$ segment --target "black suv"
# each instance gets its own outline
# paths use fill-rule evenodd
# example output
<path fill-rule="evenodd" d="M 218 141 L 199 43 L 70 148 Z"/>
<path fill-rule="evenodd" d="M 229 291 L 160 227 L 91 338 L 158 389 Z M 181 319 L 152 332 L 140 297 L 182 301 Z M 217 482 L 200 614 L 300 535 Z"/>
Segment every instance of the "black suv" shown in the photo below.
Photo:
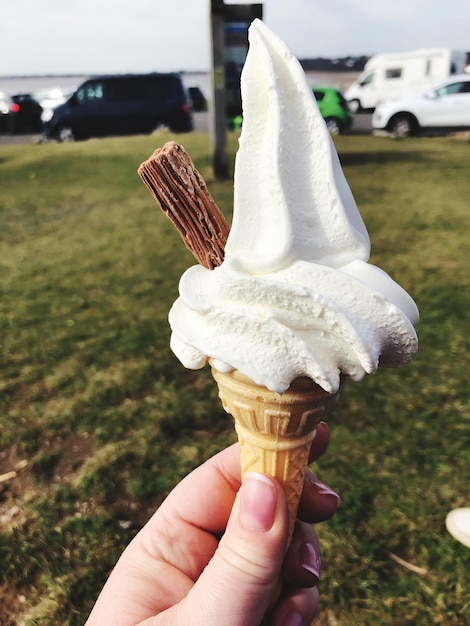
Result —
<path fill-rule="evenodd" d="M 81 85 L 66 102 L 51 110 L 43 113 L 44 130 L 47 136 L 62 141 L 68 141 L 92 137 L 149 133 L 163 125 L 175 132 L 184 132 L 192 130 L 193 126 L 190 104 L 180 76 L 176 74 L 153 74 L 141 75 L 118 75 L 90 78 Z"/>

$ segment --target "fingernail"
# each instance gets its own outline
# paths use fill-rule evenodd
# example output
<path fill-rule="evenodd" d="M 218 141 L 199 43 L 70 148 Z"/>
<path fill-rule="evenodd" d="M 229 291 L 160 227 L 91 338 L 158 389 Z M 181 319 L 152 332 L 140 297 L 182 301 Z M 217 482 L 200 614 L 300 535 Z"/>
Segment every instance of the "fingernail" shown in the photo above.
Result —
<path fill-rule="evenodd" d="M 248 530 L 258 532 L 265 532 L 271 529 L 273 525 L 275 516 L 277 501 L 277 493 L 273 482 L 265 475 L 254 472 L 250 472 L 244 478 L 240 492 L 240 522 L 243 527 Z"/>
<path fill-rule="evenodd" d="M 286 616 L 285 625 L 286 626 L 303 626 L 303 618 L 302 614 L 297 611 L 292 611 Z"/>
<path fill-rule="evenodd" d="M 328 486 L 317 479 L 312 473 L 310 476 L 310 484 L 314 487 L 318 494 L 332 497 L 336 500 L 339 506 L 341 501 L 339 495 Z"/>
<path fill-rule="evenodd" d="M 319 581 L 320 577 L 321 565 L 321 561 L 320 556 L 314 546 L 310 543 L 303 543 L 300 549 L 300 563 L 301 567 L 315 576 Z"/>

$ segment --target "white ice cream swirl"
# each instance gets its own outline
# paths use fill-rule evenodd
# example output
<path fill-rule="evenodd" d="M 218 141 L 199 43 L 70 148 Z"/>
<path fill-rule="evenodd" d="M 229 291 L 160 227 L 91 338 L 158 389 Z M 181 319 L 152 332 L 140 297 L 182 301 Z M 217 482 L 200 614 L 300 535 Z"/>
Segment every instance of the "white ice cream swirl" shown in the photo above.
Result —
<path fill-rule="evenodd" d="M 307 375 L 330 393 L 338 390 L 340 372 L 358 380 L 366 373 L 373 373 L 379 364 L 392 367 L 402 365 L 412 359 L 417 349 L 417 338 L 414 329 L 419 317 L 417 307 L 409 295 L 383 271 L 368 263 L 370 248 L 367 232 L 341 168 L 337 154 L 301 66 L 285 45 L 258 19 L 250 26 L 250 48 L 242 75 L 243 126 L 235 169 L 234 218 L 222 265 L 211 271 L 198 265 L 187 269 L 180 282 L 180 296 L 171 309 L 169 318 L 172 331 L 171 347 L 183 364 L 190 369 L 202 368 L 209 356 L 223 372 L 237 368 L 257 383 L 282 394 L 294 378 Z"/>

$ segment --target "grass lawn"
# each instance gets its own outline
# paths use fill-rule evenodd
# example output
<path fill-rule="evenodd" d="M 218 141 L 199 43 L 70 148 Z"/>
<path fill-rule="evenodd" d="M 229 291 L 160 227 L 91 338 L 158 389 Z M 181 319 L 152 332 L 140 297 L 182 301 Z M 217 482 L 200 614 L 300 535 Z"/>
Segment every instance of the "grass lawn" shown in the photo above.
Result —
<path fill-rule="evenodd" d="M 222 411 L 210 373 L 186 371 L 169 350 L 168 310 L 176 297 L 179 277 L 194 260 L 135 173 L 140 163 L 172 136 L 159 133 L 150 136 L 91 140 L 84 143 L 0 146 L 0 604 L 0 624 L 82 624 L 119 553 L 182 476 L 235 438 L 230 418 Z M 412 293 L 421 311 L 419 355 L 402 370 L 384 370 L 358 384 L 348 383 L 329 421 L 332 432 L 330 449 L 314 470 L 342 496 L 342 505 L 334 519 L 317 527 L 323 546 L 322 611 L 317 623 L 323 625 L 464 625 L 470 613 L 469 586 L 470 551 L 448 536 L 444 523 L 447 512 L 455 506 L 470 506 L 470 423 L 467 356 L 469 352 L 469 142 L 449 138 L 423 138 L 398 141 L 375 137 L 345 136 L 334 139 L 348 179 L 372 239 L 372 260 Z M 232 184 L 212 179 L 207 135 L 194 133 L 174 137 L 187 148 L 220 208 L 231 218 Z M 234 155 L 237 136 L 230 136 L 230 152 Z"/>

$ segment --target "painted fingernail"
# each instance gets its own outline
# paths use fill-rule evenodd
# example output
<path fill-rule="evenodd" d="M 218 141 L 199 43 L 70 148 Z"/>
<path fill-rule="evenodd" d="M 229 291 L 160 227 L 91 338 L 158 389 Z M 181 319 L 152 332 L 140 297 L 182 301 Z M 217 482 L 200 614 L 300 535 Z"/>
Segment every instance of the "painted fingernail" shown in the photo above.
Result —
<path fill-rule="evenodd" d="M 327 485 L 319 481 L 318 480 L 315 475 L 311 474 L 310 477 L 310 485 L 314 487 L 318 494 L 327 496 L 331 496 L 336 499 L 339 505 L 341 501 L 340 496 Z"/>
<path fill-rule="evenodd" d="M 286 616 L 285 623 L 284 621 L 285 626 L 303 626 L 303 618 L 302 614 L 297 611 L 292 611 Z"/>
<path fill-rule="evenodd" d="M 244 478 L 240 492 L 240 522 L 243 527 L 248 530 L 258 532 L 265 532 L 271 529 L 273 525 L 276 511 L 277 501 L 277 493 L 273 482 L 266 476 L 262 474 L 254 472 L 250 472 Z"/>
<path fill-rule="evenodd" d="M 319 554 L 315 548 L 312 543 L 303 543 L 300 549 L 300 561 L 301 567 L 315 576 L 318 580 L 320 579 L 321 563 L 321 559 Z"/>

